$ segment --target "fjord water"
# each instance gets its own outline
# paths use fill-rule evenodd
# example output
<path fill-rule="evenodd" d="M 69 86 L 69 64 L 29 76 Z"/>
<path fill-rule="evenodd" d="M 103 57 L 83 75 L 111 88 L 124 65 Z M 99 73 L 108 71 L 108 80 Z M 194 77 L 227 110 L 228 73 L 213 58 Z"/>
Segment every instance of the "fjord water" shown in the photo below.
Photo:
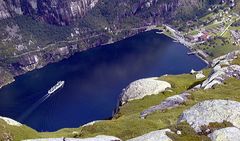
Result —
<path fill-rule="evenodd" d="M 69 58 L 57 63 L 51 64 L 41 69 L 30 72 L 21 76 L 17 77 L 15 82 L 0 89 L 0 115 L 12 118 L 33 128 L 39 131 L 54 131 L 62 128 L 77 127 L 91 121 L 96 120 L 106 119 L 112 116 L 112 112 L 116 107 L 119 96 L 123 88 L 133 81 L 142 78 L 160 76 L 164 74 L 174 74 L 189 73 L 191 69 L 199 70 L 206 66 L 204 62 L 195 56 L 188 56 L 187 53 L 189 50 L 181 44 L 173 42 L 173 40 L 164 35 L 156 34 L 155 31 L 148 31 L 115 43 L 92 49 L 76 54 Z M 65 80 L 65 86 L 54 94 L 50 96 L 46 95 L 48 90 L 60 80 Z"/>

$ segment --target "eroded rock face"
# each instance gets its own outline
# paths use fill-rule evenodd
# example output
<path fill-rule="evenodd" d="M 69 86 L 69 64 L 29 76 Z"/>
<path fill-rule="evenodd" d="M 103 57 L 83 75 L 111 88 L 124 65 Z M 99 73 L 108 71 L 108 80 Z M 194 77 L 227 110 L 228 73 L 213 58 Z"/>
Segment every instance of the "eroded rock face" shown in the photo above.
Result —
<path fill-rule="evenodd" d="M 68 24 L 75 19 L 81 17 L 89 10 L 94 7 L 98 0 L 24 0 L 26 1 L 18 0 L 7 0 L 5 1 L 1 0 L 0 3 L 0 19 L 4 19 L 10 17 L 17 14 L 20 15 L 24 14 L 25 15 L 35 15 L 39 16 L 42 20 L 46 21 L 49 23 L 64 25 Z"/>
<path fill-rule="evenodd" d="M 212 67 L 214 67 L 218 65 L 227 65 L 233 61 L 234 58 L 235 60 L 240 53 L 240 52 L 238 49 L 237 51 L 231 52 L 227 54 L 214 59 L 211 64 Z"/>
<path fill-rule="evenodd" d="M 67 24 L 76 18 L 82 17 L 88 10 L 93 8 L 99 0 L 0 0 L 0 19 L 5 19 L 3 18 L 11 17 L 17 14 L 31 15 L 35 17 L 39 17 L 49 23 L 56 23 L 60 25 Z M 144 23 L 154 22 L 159 23 L 163 23 L 161 22 L 165 19 L 171 20 L 171 17 L 186 15 L 187 16 L 191 16 L 192 12 L 197 12 L 198 10 L 207 9 L 211 4 L 218 3 L 217 1 L 213 2 L 209 2 L 208 0 L 168 0 L 170 1 L 162 0 L 113 0 L 110 2 L 107 0 L 102 0 L 103 8 L 107 4 L 113 5 L 117 8 L 109 9 L 103 9 L 106 10 L 113 10 L 109 13 L 117 13 L 115 21 L 116 22 L 122 21 L 126 16 L 130 16 L 140 14 L 141 16 L 141 12 L 145 12 L 152 8 L 151 11 L 147 12 L 148 16 L 144 16 L 146 21 L 143 20 Z M 100 11 L 104 14 L 103 15 L 107 12 L 104 11 Z"/>
<path fill-rule="evenodd" d="M 65 138 L 65 141 L 121 141 L 121 139 L 111 136 L 100 135 L 92 138 L 79 139 L 73 138 Z M 44 139 L 35 139 L 23 140 L 26 141 L 63 141 L 63 138 L 48 138 Z"/>
<path fill-rule="evenodd" d="M 169 129 L 164 129 L 162 130 L 154 131 L 144 135 L 128 140 L 126 141 L 172 141 L 166 134 L 166 132 L 171 132 L 171 130 Z"/>
<path fill-rule="evenodd" d="M 207 136 L 213 141 L 240 141 L 240 132 L 239 128 L 233 127 L 227 127 L 229 128 L 225 128 L 217 130 Z"/>
<path fill-rule="evenodd" d="M 196 132 L 202 132 L 201 127 L 209 125 L 209 123 L 213 123 L 216 122 L 221 123 L 224 121 L 230 122 L 231 123 L 235 126 L 239 128 L 240 126 L 240 103 L 235 101 L 225 100 L 208 100 L 199 103 L 195 105 L 189 109 L 184 111 L 179 119 L 179 123 L 180 122 L 186 121 Z"/>
<path fill-rule="evenodd" d="M 216 85 L 222 84 L 226 79 L 230 77 L 234 77 L 238 79 L 240 79 L 240 66 L 238 65 L 231 65 L 232 61 L 237 58 L 240 53 L 240 51 L 238 50 L 219 57 L 213 60 L 211 64 L 211 66 L 213 69 L 213 70 L 210 76 L 202 83 L 201 88 L 205 89 L 209 89 Z"/>
<path fill-rule="evenodd" d="M 218 67 L 217 69 L 215 68 L 212 73 L 207 80 L 204 81 L 201 86 L 202 88 L 207 89 L 211 88 L 215 85 L 222 84 L 227 78 L 232 77 L 237 77 L 235 78 L 240 79 L 240 66 L 238 65 L 232 65 L 225 67 L 215 66 Z"/>
<path fill-rule="evenodd" d="M 120 100 L 122 104 L 123 104 L 129 101 L 137 99 L 141 99 L 146 96 L 149 95 L 158 94 L 164 91 L 168 88 L 171 88 L 171 84 L 167 82 L 163 81 L 157 80 L 157 78 L 145 78 L 147 79 L 142 79 L 132 82 L 125 90 L 124 88 L 122 95 L 121 93 L 121 98 Z"/>
<path fill-rule="evenodd" d="M 152 113 L 157 111 L 161 111 L 172 108 L 179 106 L 181 104 L 182 104 L 187 101 L 189 96 L 191 96 L 191 94 L 187 93 L 182 93 L 182 94 L 169 97 L 162 102 L 158 105 L 151 107 L 148 109 L 142 112 L 140 115 L 141 118 L 144 118 Z"/>

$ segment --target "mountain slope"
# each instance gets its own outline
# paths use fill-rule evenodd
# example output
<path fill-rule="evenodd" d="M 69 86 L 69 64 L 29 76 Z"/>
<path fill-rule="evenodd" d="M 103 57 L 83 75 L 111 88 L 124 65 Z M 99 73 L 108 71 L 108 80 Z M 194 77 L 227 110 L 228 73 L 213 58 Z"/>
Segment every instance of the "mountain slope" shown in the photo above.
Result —
<path fill-rule="evenodd" d="M 17 15 L 29 15 L 34 16 L 34 17 L 52 24 L 64 25 L 68 24 L 76 19 L 81 17 L 89 10 L 93 8 L 98 1 L 99 0 L 45 0 L 8 0 L 6 1 L 0 1 L 0 19 L 3 19 L 16 16 Z"/>
<path fill-rule="evenodd" d="M 152 25 L 158 25 L 165 22 L 169 22 L 176 19 L 181 20 L 191 18 L 206 12 L 206 9 L 212 4 L 207 0 L 121 0 L 102 0 L 98 2 L 95 0 L 62 1 L 54 0 L 46 0 L 42 1 L 30 0 L 21 1 L 17 0 L 0 1 L 0 17 L 5 18 L 0 21 L 1 36 L 0 34 L 0 60 L 1 72 L 5 72 L 11 76 L 19 75 L 31 70 L 42 67 L 49 63 L 58 61 L 80 51 L 106 43 L 110 41 L 116 41 L 145 30 Z M 8 77 L 0 81 L 0 86 L 12 81 L 12 77 Z M 75 9 L 70 5 L 74 3 Z M 69 24 L 68 26 L 56 26 L 59 25 L 64 25 Z"/>

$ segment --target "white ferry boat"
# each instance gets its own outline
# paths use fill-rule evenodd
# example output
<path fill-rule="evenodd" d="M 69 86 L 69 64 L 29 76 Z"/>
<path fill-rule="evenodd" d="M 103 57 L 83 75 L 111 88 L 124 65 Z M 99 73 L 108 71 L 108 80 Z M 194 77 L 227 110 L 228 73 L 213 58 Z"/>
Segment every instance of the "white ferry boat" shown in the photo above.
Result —
<path fill-rule="evenodd" d="M 48 94 L 51 95 L 52 94 L 59 89 L 64 86 L 65 81 L 58 81 L 56 85 L 54 85 L 49 91 L 48 89 Z"/>

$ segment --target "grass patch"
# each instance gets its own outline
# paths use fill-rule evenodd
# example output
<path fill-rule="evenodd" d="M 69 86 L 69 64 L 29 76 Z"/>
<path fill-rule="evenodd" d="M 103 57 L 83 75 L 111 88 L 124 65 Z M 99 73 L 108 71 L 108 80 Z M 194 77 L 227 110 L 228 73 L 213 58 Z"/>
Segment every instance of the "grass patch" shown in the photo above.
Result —
<path fill-rule="evenodd" d="M 33 130 L 30 128 L 26 126 L 22 126 L 18 127 L 19 126 L 13 126 L 9 125 L 4 121 L 0 119 L 0 141 L 8 141 L 6 140 L 13 141 L 11 140 L 15 141 L 19 141 L 25 139 L 31 138 L 35 138 L 39 137 L 38 133 L 34 130 Z"/>
<path fill-rule="evenodd" d="M 202 44 L 196 45 L 195 48 L 198 48 L 204 51 L 209 54 L 211 60 L 212 59 L 218 57 L 233 51 L 236 50 L 240 49 L 240 47 L 237 45 L 233 44 L 233 41 L 231 39 L 224 37 L 216 37 L 212 39 L 207 42 L 206 42 Z"/>
<path fill-rule="evenodd" d="M 240 55 L 238 55 L 237 59 L 234 59 L 232 63 L 233 64 L 240 65 Z"/>
<path fill-rule="evenodd" d="M 12 75 L 1 67 L 0 68 L 0 74 L 1 78 L 0 83 L 0 88 L 10 82 L 14 81 L 14 79 Z"/>
<path fill-rule="evenodd" d="M 200 135 L 195 132 L 188 123 L 184 122 L 182 123 L 180 123 L 176 125 L 174 125 L 170 127 L 171 131 L 175 132 L 173 133 L 167 133 L 168 136 L 174 141 L 210 141 L 210 140 L 207 136 L 203 135 Z M 177 131 L 181 131 L 181 135 L 177 135 L 176 133 Z"/>
<path fill-rule="evenodd" d="M 201 130 L 204 131 L 200 134 L 205 135 L 206 135 L 206 136 L 210 133 L 214 132 L 216 130 L 228 127 L 232 127 L 235 126 L 231 123 L 227 121 L 223 121 L 222 123 L 215 122 L 209 123 L 210 124 L 206 126 L 206 125 L 201 127 Z M 208 130 L 209 128 L 209 132 L 205 132 Z"/>

